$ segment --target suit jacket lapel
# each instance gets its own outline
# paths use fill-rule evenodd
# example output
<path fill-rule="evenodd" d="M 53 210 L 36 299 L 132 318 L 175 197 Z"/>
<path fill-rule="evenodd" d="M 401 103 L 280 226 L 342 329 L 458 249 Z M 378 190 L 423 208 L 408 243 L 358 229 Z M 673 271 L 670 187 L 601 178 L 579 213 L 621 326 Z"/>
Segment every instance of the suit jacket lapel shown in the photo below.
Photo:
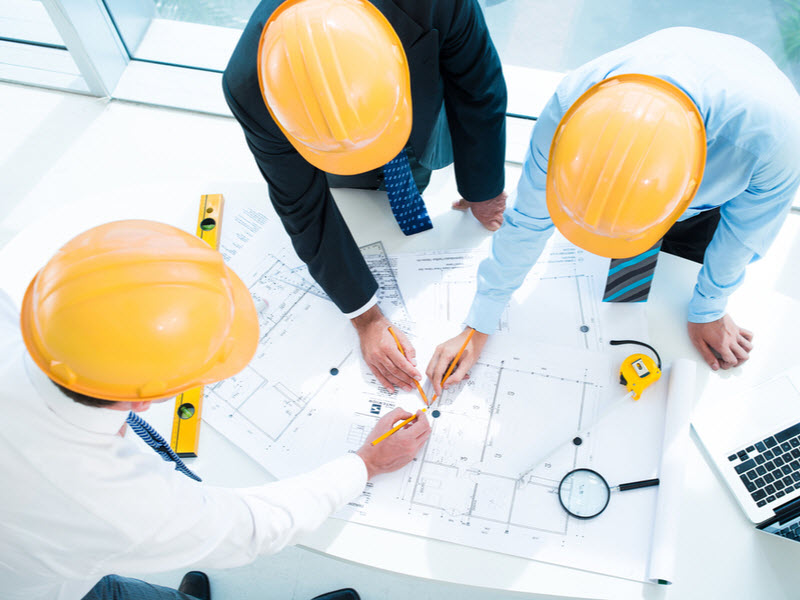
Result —
<path fill-rule="evenodd" d="M 371 0 L 371 2 L 387 19 L 392 25 L 403 45 L 406 52 L 426 31 L 406 14 L 396 3 L 389 0 Z"/>

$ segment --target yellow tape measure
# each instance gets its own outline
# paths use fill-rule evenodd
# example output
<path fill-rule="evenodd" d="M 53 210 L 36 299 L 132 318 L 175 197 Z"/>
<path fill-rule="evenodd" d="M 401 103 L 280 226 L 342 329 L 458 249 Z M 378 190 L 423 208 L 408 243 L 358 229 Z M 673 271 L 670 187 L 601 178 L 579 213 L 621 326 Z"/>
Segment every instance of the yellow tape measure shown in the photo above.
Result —
<path fill-rule="evenodd" d="M 173 418 L 173 425 L 171 439 L 171 445 L 174 451 L 181 457 L 197 457 L 203 396 L 203 385 L 186 391 L 176 397 Z M 201 196 L 196 235 L 214 249 L 218 249 L 224 200 L 220 193 Z"/>
<path fill-rule="evenodd" d="M 633 393 L 633 399 L 638 400 L 645 389 L 659 380 L 661 376 L 661 360 L 659 354 L 653 347 L 645 343 L 633 340 L 610 340 L 610 345 L 634 344 L 649 348 L 655 355 L 658 363 L 650 356 L 643 354 L 634 354 L 625 358 L 620 367 L 620 384 L 625 385 L 627 390 Z"/>

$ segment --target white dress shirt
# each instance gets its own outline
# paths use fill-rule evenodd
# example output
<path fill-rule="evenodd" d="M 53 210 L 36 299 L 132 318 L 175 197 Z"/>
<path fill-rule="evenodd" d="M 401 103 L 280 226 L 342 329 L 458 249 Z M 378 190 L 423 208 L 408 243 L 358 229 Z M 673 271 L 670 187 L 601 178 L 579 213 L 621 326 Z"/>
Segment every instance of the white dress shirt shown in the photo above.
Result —
<path fill-rule="evenodd" d="M 298 534 L 316 529 L 327 517 L 360 494 L 366 483 L 366 467 L 358 455 L 345 455 L 308 474 L 252 488 L 230 489 L 199 483 L 174 470 L 174 465 L 134 440 L 117 435 L 128 412 L 83 406 L 64 396 L 30 358 L 20 337 L 18 312 L 6 294 L 0 290 L 0 537 L 0 596 L 6 600 L 79 599 L 104 575 L 164 571 L 183 568 L 222 568 L 247 564 L 260 554 L 274 553 L 293 541 Z"/>

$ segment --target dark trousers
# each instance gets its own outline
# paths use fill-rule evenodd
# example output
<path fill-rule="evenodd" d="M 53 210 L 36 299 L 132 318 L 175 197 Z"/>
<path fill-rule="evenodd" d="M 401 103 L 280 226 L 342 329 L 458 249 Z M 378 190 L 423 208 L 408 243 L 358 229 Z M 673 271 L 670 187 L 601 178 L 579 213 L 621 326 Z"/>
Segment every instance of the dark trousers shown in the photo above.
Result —
<path fill-rule="evenodd" d="M 669 231 L 664 235 L 661 251 L 681 257 L 702 264 L 704 260 L 704 254 L 717 228 L 720 218 L 720 209 L 716 208 L 701 213 L 687 220 L 675 223 Z"/>
<path fill-rule="evenodd" d="M 147 583 L 141 580 L 113 575 L 104 576 L 81 600 L 198 600 L 193 596 L 185 594 L 174 589 Z"/>

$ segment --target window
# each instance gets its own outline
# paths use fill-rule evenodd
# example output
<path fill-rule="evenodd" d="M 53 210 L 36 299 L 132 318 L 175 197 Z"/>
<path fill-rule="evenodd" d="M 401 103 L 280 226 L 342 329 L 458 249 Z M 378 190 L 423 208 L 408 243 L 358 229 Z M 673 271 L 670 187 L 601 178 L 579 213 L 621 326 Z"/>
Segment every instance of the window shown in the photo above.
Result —
<path fill-rule="evenodd" d="M 37 0 L 0 0 L 0 35 L 4 41 L 15 41 L 66 49 L 62 39 L 52 22 L 41 2 Z"/>
<path fill-rule="evenodd" d="M 800 0 L 727 0 L 723 3 L 712 0 L 641 0 L 634 2 L 627 0 L 606 0 L 602 2 L 591 2 L 540 0 L 480 0 L 494 40 L 504 64 L 561 72 L 575 68 L 591 59 L 660 29 L 676 26 L 692 26 L 735 35 L 748 40 L 761 48 L 787 73 L 798 88 L 800 81 Z"/>
<path fill-rule="evenodd" d="M 153 1 L 105 0 L 132 59 L 156 63 L 182 66 L 222 72 L 258 0 L 230 0 L 225 2 L 210 0 L 161 0 Z"/>
<path fill-rule="evenodd" d="M 200 87 L 193 97 L 207 97 L 219 78 L 204 81 L 174 70 L 178 68 L 221 74 L 258 0 L 46 0 L 0 0 L 0 78 L 11 79 L 20 71 L 20 55 L 42 54 L 42 50 L 63 50 L 68 46 L 92 92 L 149 101 L 181 106 L 180 92 L 190 98 L 194 80 Z M 534 118 L 542 102 L 530 102 L 532 88 L 550 90 L 561 74 L 599 55 L 662 28 L 680 25 L 693 26 L 739 35 L 764 49 L 800 89 L 800 0 L 670 0 L 611 0 L 590 2 L 578 0 L 479 0 L 509 80 L 510 111 Z M 91 80 L 91 70 L 83 64 L 83 55 L 74 47 L 82 43 L 87 56 L 102 73 L 102 86 Z M 189 98 L 187 107 L 214 112 L 227 112 L 220 97 L 202 107 L 192 105 Z M 76 76 L 75 62 L 59 67 L 63 79 Z M 166 81 L 142 86 L 143 75 L 166 77 Z M 120 57 L 105 65 L 106 59 L 117 51 L 113 46 L 120 46 Z M 142 63 L 173 69 L 142 69 Z M 23 48 L 14 41 L 24 42 L 29 48 Z M 27 64 L 28 71 L 38 68 Z"/>
<path fill-rule="evenodd" d="M 35 85 L 81 92 L 90 92 L 81 73 L 43 4 L 37 0 L 0 0 L 0 80 L 15 81 Z"/>

